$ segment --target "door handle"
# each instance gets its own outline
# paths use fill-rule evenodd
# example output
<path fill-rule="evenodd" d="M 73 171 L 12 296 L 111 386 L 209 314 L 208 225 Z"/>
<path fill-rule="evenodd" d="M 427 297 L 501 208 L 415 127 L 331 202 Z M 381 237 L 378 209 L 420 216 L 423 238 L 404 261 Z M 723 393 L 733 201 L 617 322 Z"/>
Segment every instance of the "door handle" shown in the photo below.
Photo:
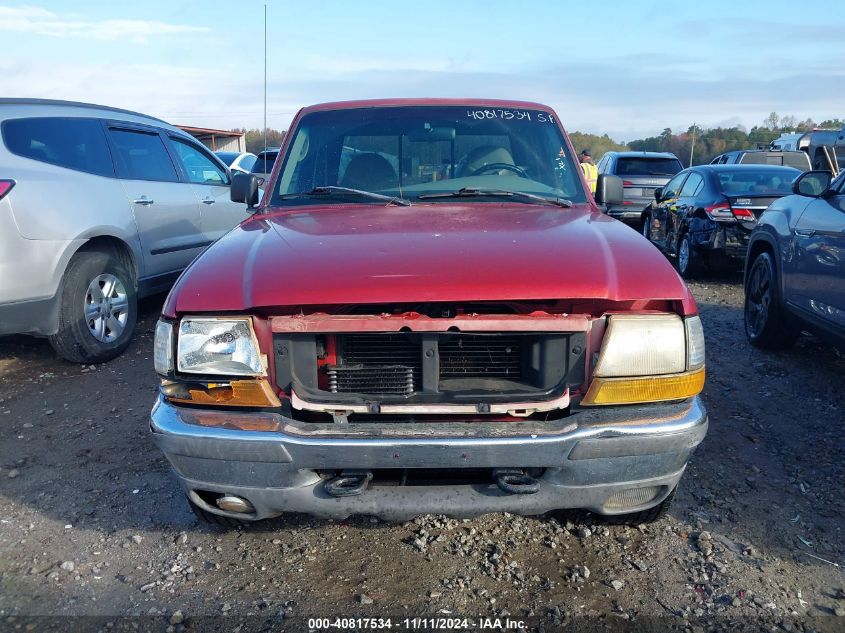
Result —
<path fill-rule="evenodd" d="M 146 197 L 147 196 L 141 196 L 139 199 L 135 199 L 133 202 L 140 205 L 148 206 L 154 203 L 154 200 Z"/>
<path fill-rule="evenodd" d="M 795 229 L 794 233 L 798 236 L 805 237 L 812 237 L 815 233 L 815 231 L 811 229 Z"/>
<path fill-rule="evenodd" d="M 210 197 L 207 197 L 203 199 L 202 198 L 201 202 L 207 205 L 210 205 L 216 203 L 215 199 Z"/>

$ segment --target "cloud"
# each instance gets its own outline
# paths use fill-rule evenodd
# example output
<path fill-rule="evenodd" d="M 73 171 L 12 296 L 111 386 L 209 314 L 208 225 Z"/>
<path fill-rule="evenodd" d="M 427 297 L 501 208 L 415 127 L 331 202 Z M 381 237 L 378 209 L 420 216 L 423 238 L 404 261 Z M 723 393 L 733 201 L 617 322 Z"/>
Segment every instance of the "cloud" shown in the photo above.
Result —
<path fill-rule="evenodd" d="M 64 37 L 108 41 L 130 41 L 138 43 L 146 43 L 150 38 L 180 34 L 209 32 L 210 28 L 197 26 L 173 24 L 152 20 L 125 20 L 121 19 L 91 20 L 82 19 L 77 16 L 63 16 L 43 8 L 34 6 L 26 6 L 16 7 L 0 6 L 0 31 L 21 33 L 51 37 Z"/>
<path fill-rule="evenodd" d="M 845 100 L 845 70 L 821 63 L 802 71 L 782 64 L 783 74 L 762 73 L 739 81 L 728 73 L 717 76 L 686 72 L 659 73 L 659 67 L 673 63 L 698 63 L 694 60 L 657 59 L 640 58 L 637 65 L 611 59 L 525 68 L 520 72 L 504 71 L 486 72 L 477 68 L 451 67 L 441 60 L 425 64 L 371 63 L 363 58 L 349 64 L 343 73 L 291 72 L 271 66 L 268 89 L 268 123 L 272 128 L 285 129 L 299 107 L 317 102 L 386 97 L 483 97 L 539 101 L 555 107 L 567 130 L 608 134 L 619 142 L 656 135 L 667 127 L 684 131 L 694 122 L 703 127 L 740 123 L 749 128 L 760 123 L 770 111 L 818 120 L 838 115 Z M 234 127 L 260 128 L 262 124 L 263 72 L 247 72 L 235 61 L 213 66 L 156 63 L 115 65 L 104 62 L 70 63 L 31 55 L 12 60 L 0 59 L 4 95 L 88 101 L 140 111 L 175 123 L 228 129 Z M 314 58 L 310 63 L 317 67 L 322 59 Z"/>

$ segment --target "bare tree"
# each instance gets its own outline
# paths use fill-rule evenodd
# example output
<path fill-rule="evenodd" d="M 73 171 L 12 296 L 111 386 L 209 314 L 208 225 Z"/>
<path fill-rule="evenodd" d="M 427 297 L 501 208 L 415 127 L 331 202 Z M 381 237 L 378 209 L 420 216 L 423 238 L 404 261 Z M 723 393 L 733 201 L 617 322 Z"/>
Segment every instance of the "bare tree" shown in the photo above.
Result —
<path fill-rule="evenodd" d="M 764 120 L 764 126 L 772 130 L 776 130 L 779 128 L 779 124 L 780 116 L 775 112 L 771 112 Z"/>

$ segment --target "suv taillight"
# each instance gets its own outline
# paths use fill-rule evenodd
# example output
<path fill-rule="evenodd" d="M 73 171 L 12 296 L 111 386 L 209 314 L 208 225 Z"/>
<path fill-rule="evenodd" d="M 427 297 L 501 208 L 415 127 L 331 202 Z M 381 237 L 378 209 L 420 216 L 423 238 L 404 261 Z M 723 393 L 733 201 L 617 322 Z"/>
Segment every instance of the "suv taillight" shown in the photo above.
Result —
<path fill-rule="evenodd" d="M 730 205 L 728 202 L 722 202 L 703 208 L 710 219 L 719 222 L 732 222 L 736 220 Z"/>
<path fill-rule="evenodd" d="M 11 191 L 15 184 L 15 180 L 0 180 L 0 201 Z"/>

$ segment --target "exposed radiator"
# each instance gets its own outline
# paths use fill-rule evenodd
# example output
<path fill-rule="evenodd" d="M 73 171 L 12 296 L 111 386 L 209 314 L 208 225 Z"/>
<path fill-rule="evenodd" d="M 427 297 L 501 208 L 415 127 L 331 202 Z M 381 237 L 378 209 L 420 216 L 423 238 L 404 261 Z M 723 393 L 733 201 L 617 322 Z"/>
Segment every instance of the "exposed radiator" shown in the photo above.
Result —
<path fill-rule="evenodd" d="M 414 372 L 412 367 L 397 365 L 388 366 L 335 365 L 327 368 L 330 391 L 336 393 L 365 393 L 399 395 L 408 396 L 414 394 Z"/>

